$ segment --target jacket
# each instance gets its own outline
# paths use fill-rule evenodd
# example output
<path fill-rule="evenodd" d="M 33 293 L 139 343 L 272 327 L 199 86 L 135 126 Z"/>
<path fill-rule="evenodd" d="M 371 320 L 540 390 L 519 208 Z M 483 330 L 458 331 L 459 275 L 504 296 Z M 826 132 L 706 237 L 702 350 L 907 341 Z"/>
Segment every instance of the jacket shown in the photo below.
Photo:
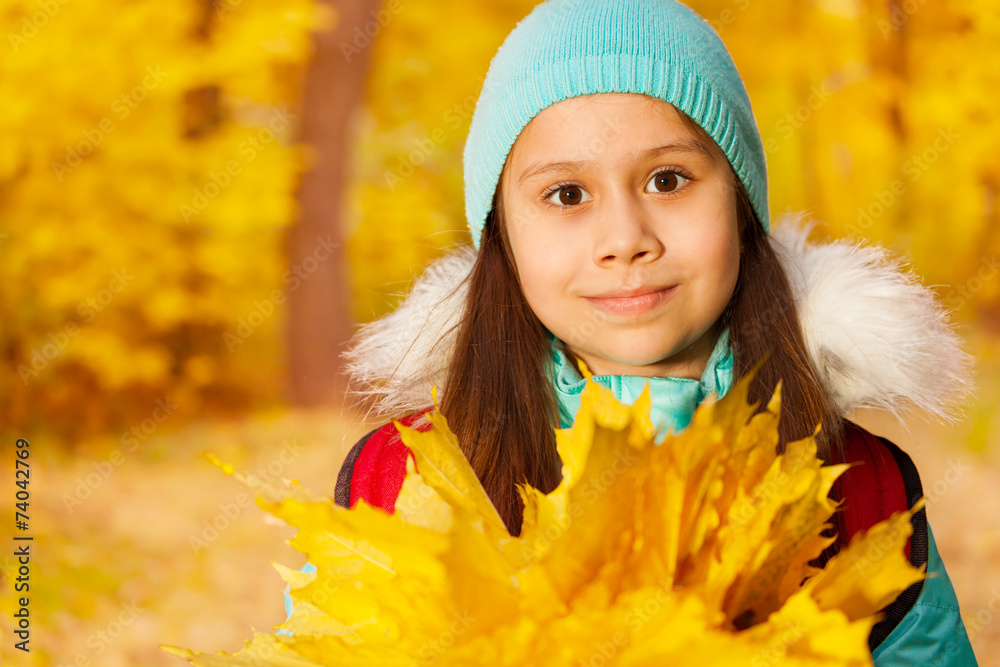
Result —
<path fill-rule="evenodd" d="M 814 244 L 807 239 L 812 229 L 797 216 L 785 216 L 768 237 L 788 276 L 810 358 L 843 416 L 860 407 L 882 409 L 899 416 L 912 407 L 948 420 L 954 419 L 953 407 L 969 395 L 971 363 L 934 295 L 884 249 L 842 241 Z M 353 391 L 373 402 L 374 410 L 385 415 L 407 415 L 402 423 L 422 429 L 430 426 L 421 417 L 431 403 L 431 385 L 442 388 L 454 344 L 455 326 L 462 316 L 467 276 L 476 258 L 471 248 L 461 248 L 436 261 L 425 271 L 397 310 L 361 329 L 346 356 L 355 385 Z M 915 514 L 907 554 L 914 566 L 927 565 L 928 578 L 910 587 L 884 610 L 884 619 L 872 629 L 869 642 L 875 666 L 923 664 L 951 667 L 977 664 L 964 626 L 955 592 L 942 562 L 924 509 Z M 847 420 L 847 461 L 863 461 L 866 465 L 852 467 L 839 479 L 845 510 L 837 515 L 838 529 L 848 537 L 912 505 L 923 495 L 919 473 L 908 455 L 888 439 L 877 437 Z M 366 435 L 348 453 L 335 486 L 335 502 L 349 508 L 360 498 L 391 513 L 405 475 L 405 461 L 412 456 L 390 423 Z M 293 603 L 286 587 L 286 609 L 290 617 Z"/>

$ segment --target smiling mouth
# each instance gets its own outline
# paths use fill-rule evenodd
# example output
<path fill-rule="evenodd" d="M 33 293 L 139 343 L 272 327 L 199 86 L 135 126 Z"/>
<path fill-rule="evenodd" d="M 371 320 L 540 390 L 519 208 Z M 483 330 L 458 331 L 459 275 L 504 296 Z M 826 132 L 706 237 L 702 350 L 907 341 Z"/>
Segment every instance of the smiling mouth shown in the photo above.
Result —
<path fill-rule="evenodd" d="M 678 288 L 677 284 L 666 288 L 628 296 L 621 296 L 585 297 L 586 301 L 599 310 L 606 313 L 621 316 L 633 316 L 645 314 L 652 311 L 671 300 Z"/>

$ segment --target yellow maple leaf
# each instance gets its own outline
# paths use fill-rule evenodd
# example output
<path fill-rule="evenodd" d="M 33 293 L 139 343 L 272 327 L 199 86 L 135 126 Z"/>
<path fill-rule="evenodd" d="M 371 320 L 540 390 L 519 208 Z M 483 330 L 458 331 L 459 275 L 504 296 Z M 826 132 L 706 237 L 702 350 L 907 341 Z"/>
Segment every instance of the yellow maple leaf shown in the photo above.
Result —
<path fill-rule="evenodd" d="M 432 429 L 421 433 L 397 423 L 402 439 L 414 454 L 392 516 L 361 501 L 348 510 L 293 485 L 278 490 L 236 473 L 259 492 L 258 504 L 300 530 L 290 543 L 318 567 L 311 575 L 276 566 L 290 586 L 295 603 L 292 617 L 280 627 L 294 636 L 256 634 L 243 651 L 210 655 L 164 646 L 197 666 L 265 664 L 284 665 L 546 665 L 594 664 L 641 666 L 668 664 L 744 665 L 755 661 L 786 665 L 871 665 L 866 639 L 882 608 L 923 575 L 902 556 L 913 511 L 903 512 L 859 535 L 821 571 L 809 565 L 832 540 L 821 535 L 836 505 L 828 496 L 833 482 L 848 466 L 823 466 L 812 437 L 788 444 L 784 453 L 777 455 L 780 386 L 762 413 L 747 403 L 748 375 L 725 398 L 700 405 L 689 427 L 655 445 L 648 387 L 631 407 L 617 402 L 608 389 L 588 381 L 573 428 L 557 432 L 557 446 L 563 465 L 563 480 L 550 494 L 519 486 L 525 505 L 521 535 L 509 535 L 440 413 L 429 413 Z"/>

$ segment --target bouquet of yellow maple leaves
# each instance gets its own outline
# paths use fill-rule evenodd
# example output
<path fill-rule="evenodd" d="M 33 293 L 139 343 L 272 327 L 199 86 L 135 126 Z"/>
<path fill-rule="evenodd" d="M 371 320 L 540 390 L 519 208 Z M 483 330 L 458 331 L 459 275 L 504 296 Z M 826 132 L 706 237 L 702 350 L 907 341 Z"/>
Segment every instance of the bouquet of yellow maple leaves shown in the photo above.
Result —
<path fill-rule="evenodd" d="M 812 437 L 791 443 L 778 455 L 779 390 L 760 414 L 747 402 L 748 376 L 721 400 L 702 403 L 688 428 L 655 445 L 648 388 L 631 407 L 618 402 L 609 390 L 588 381 L 574 426 L 556 433 L 564 478 L 550 494 L 520 486 L 525 507 L 521 535 L 510 536 L 439 411 L 427 415 L 434 428 L 422 433 L 397 424 L 403 441 L 416 455 L 418 474 L 411 461 L 393 516 L 362 502 L 347 510 L 290 482 L 284 490 L 265 487 L 257 503 L 299 530 L 290 544 L 318 567 L 309 575 L 276 564 L 294 597 L 294 614 L 280 627 L 293 636 L 259 633 L 233 656 L 162 647 L 200 667 L 243 665 L 315 666 L 524 665 L 583 667 L 676 665 L 872 665 L 867 638 L 882 609 L 924 575 L 903 556 L 912 514 L 924 501 L 858 535 L 821 570 L 809 564 L 835 539 L 821 535 L 836 506 L 827 494 L 848 465 L 823 466 Z M 236 474 L 257 489 L 258 480 Z"/>

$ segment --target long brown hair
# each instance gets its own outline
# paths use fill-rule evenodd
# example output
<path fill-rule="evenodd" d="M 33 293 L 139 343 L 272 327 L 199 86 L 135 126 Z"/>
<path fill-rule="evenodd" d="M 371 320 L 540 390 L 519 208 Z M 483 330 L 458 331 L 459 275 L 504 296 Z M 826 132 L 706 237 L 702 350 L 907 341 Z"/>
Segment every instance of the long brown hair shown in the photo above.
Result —
<path fill-rule="evenodd" d="M 483 230 L 479 254 L 471 274 L 464 318 L 458 326 L 457 341 L 440 406 L 472 466 L 513 536 L 520 533 L 523 506 L 515 484 L 526 482 L 545 493 L 554 489 L 562 478 L 553 429 L 558 424 L 554 392 L 545 370 L 549 348 L 545 328 L 530 308 L 521 290 L 503 209 L 499 184 Z M 758 360 L 767 357 L 751 383 L 749 399 L 764 408 L 779 380 L 782 384 L 782 415 L 779 425 L 779 452 L 787 443 L 813 434 L 817 424 L 823 427 L 817 438 L 818 456 L 830 463 L 833 448 L 841 449 L 842 424 L 834 402 L 817 378 L 806 348 L 789 282 L 744 190 L 730 166 L 742 243 L 741 258 L 736 288 L 717 325 L 729 324 L 737 378 L 746 374 Z M 726 160 L 716 144 L 694 120 L 679 112 L 685 123 Z"/>

